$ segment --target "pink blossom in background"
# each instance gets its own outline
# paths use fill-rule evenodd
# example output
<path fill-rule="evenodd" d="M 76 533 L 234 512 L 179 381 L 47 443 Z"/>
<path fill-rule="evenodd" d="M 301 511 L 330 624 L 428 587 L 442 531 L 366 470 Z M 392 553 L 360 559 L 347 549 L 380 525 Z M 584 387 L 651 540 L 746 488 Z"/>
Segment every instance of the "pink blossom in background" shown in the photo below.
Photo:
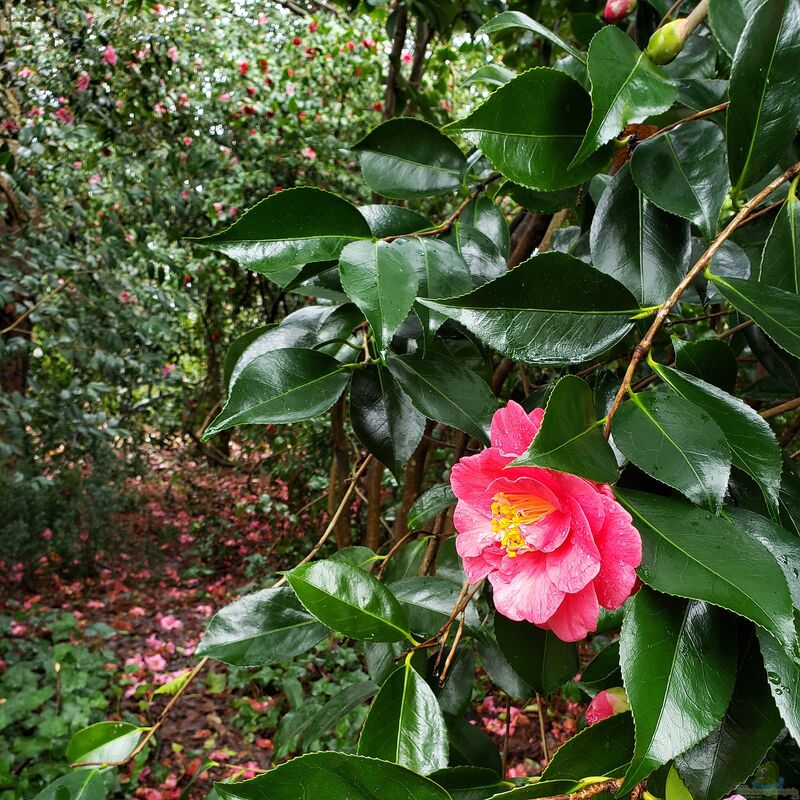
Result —
<path fill-rule="evenodd" d="M 119 295 L 119 299 L 121 303 L 126 303 L 130 301 L 131 297 L 130 293 L 126 291 L 122 291 Z"/>
<path fill-rule="evenodd" d="M 26 79 L 31 77 L 35 74 L 33 70 L 27 67 L 20 69 L 17 73 L 20 78 Z"/>
<path fill-rule="evenodd" d="M 22 636 L 28 631 L 25 625 L 21 624 L 14 620 L 12 620 L 10 624 L 9 633 L 13 636 Z"/>
<path fill-rule="evenodd" d="M 624 688 L 620 687 L 602 691 L 595 696 L 586 710 L 585 715 L 587 724 L 591 725 L 615 714 L 626 712 L 631 708 Z"/>
<path fill-rule="evenodd" d="M 152 12 L 156 15 L 162 15 L 165 13 L 165 9 L 163 5 L 159 3 L 155 3 L 152 8 Z"/>
<path fill-rule="evenodd" d="M 127 232 L 124 236 L 124 240 L 128 243 L 132 243 L 136 240 L 136 236 L 134 232 Z"/>
<path fill-rule="evenodd" d="M 190 193 L 188 189 L 185 189 L 181 191 L 181 196 L 184 200 L 188 200 L 190 197 Z"/>
<path fill-rule="evenodd" d="M 262 26 L 266 24 L 268 19 L 266 14 L 262 13 L 260 13 L 257 20 L 258 24 Z"/>
<path fill-rule="evenodd" d="M 179 59 L 179 52 L 176 46 L 171 46 L 167 51 L 167 55 L 175 64 Z"/>
<path fill-rule="evenodd" d="M 88 180 L 88 184 L 91 186 L 97 186 L 102 183 L 102 179 L 100 175 L 96 173 L 93 173 Z"/>
<path fill-rule="evenodd" d="M 66 125 L 71 125 L 74 120 L 74 115 L 68 108 L 60 107 L 55 112 L 55 117 L 61 122 Z"/>
<path fill-rule="evenodd" d="M 408 64 L 412 62 L 412 58 L 411 54 L 406 52 L 402 56 L 402 60 L 404 64 Z"/>
<path fill-rule="evenodd" d="M 183 139 L 183 144 L 188 147 L 192 144 L 192 137 L 186 135 Z"/>
<path fill-rule="evenodd" d="M 307 146 L 300 153 L 307 159 L 312 160 L 316 159 L 317 155 L 315 151 L 311 147 Z"/>
<path fill-rule="evenodd" d="M 152 655 L 143 657 L 145 664 L 152 672 L 162 672 L 165 668 L 167 663 L 163 656 L 157 653 Z"/>
<path fill-rule="evenodd" d="M 76 90 L 80 93 L 85 92 L 88 88 L 90 84 L 90 77 L 87 72 L 82 72 L 79 76 L 76 81 Z"/>
<path fill-rule="evenodd" d="M 117 52 L 111 44 L 108 44 L 104 50 L 102 56 L 102 60 L 111 66 L 117 65 L 118 57 Z"/>
<path fill-rule="evenodd" d="M 461 459 L 452 469 L 451 484 L 458 501 L 453 520 L 459 534 L 455 543 L 471 584 L 487 577 L 492 585 L 496 610 L 513 620 L 526 620 L 552 632 L 564 641 L 578 641 L 596 628 L 600 608 L 617 609 L 631 594 L 637 581 L 635 569 L 641 562 L 641 541 L 628 513 L 614 498 L 610 488 L 569 474 L 533 467 L 507 467 L 517 456 L 525 452 L 540 427 L 544 411 L 536 408 L 528 415 L 518 403 L 512 401 L 495 413 L 491 423 L 491 446 L 476 455 Z"/>
<path fill-rule="evenodd" d="M 170 615 L 164 615 L 160 620 L 160 625 L 163 630 L 170 631 L 179 629 L 183 627 L 183 623 L 173 615 L 169 614 Z"/>
<path fill-rule="evenodd" d="M 52 540 L 53 536 L 53 533 L 51 529 L 47 528 L 42 531 L 41 536 L 44 540 Z"/>
<path fill-rule="evenodd" d="M 214 202 L 213 207 L 215 211 L 218 216 L 221 216 L 224 212 L 223 204 L 220 202 Z"/>
<path fill-rule="evenodd" d="M 43 109 L 38 106 L 33 106 L 28 113 L 28 116 L 32 118 L 41 117 L 43 113 Z"/>
<path fill-rule="evenodd" d="M 223 93 L 221 94 L 220 94 L 218 99 L 224 102 L 228 102 L 231 98 L 231 94 L 229 93 Z"/>
<path fill-rule="evenodd" d="M 176 368 L 175 364 L 168 363 L 163 366 L 162 371 L 162 377 L 166 377 L 170 375 Z"/>
<path fill-rule="evenodd" d="M 183 107 L 189 107 L 189 98 L 187 93 L 181 93 L 178 98 L 177 105 Z"/>
<path fill-rule="evenodd" d="M 165 104 L 161 102 L 158 102 L 154 105 L 153 109 L 156 114 L 160 116 L 167 114 L 168 110 Z"/>

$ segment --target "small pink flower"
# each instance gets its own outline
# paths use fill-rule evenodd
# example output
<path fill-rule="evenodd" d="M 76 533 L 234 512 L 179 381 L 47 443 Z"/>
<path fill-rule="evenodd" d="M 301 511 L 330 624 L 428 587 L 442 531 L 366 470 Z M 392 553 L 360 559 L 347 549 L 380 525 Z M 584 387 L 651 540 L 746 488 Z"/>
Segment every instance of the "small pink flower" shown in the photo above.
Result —
<path fill-rule="evenodd" d="M 163 656 L 157 653 L 152 655 L 144 657 L 144 662 L 149 669 L 154 672 L 162 672 L 165 668 L 167 663 Z"/>
<path fill-rule="evenodd" d="M 625 712 L 630 710 L 630 706 L 625 689 L 620 687 L 599 692 L 593 699 L 586 710 L 585 715 L 587 724 L 592 725 L 606 718 L 616 714 Z"/>
<path fill-rule="evenodd" d="M 126 291 L 122 291 L 119 295 L 119 301 L 122 303 L 126 303 L 130 301 L 131 297 L 130 293 Z"/>
<path fill-rule="evenodd" d="M 307 146 L 300 152 L 305 158 L 313 161 L 317 157 L 316 153 L 311 147 Z"/>
<path fill-rule="evenodd" d="M 129 232 L 125 234 L 124 239 L 127 243 L 132 243 L 136 240 L 136 236 L 134 232 Z"/>
<path fill-rule="evenodd" d="M 262 13 L 259 14 L 257 21 L 260 26 L 266 25 L 267 21 L 268 20 L 267 15 L 262 12 Z"/>
<path fill-rule="evenodd" d="M 226 92 L 221 94 L 220 94 L 218 99 L 221 101 L 226 102 L 230 100 L 231 98 L 231 94 Z"/>
<path fill-rule="evenodd" d="M 188 200 L 190 197 L 190 193 L 188 189 L 185 189 L 181 191 L 181 196 L 184 200 Z"/>
<path fill-rule="evenodd" d="M 223 212 L 223 204 L 220 202 L 214 202 L 213 207 L 215 211 L 218 216 L 222 216 Z"/>
<path fill-rule="evenodd" d="M 20 69 L 17 73 L 20 78 L 26 79 L 31 77 L 35 74 L 33 70 L 27 67 Z"/>
<path fill-rule="evenodd" d="M 94 172 L 89 178 L 88 182 L 90 186 L 98 186 L 102 183 L 102 179 L 100 175 Z"/>
<path fill-rule="evenodd" d="M 60 107 L 55 112 L 55 117 L 61 122 L 66 125 L 71 125 L 74 120 L 74 115 L 68 108 Z"/>
<path fill-rule="evenodd" d="M 173 615 L 169 614 L 164 616 L 160 620 L 160 625 L 163 630 L 170 631 L 179 629 L 183 627 L 183 623 Z"/>
<path fill-rule="evenodd" d="M 177 105 L 183 107 L 189 107 L 189 98 L 187 93 L 181 93 L 178 98 Z"/>
<path fill-rule="evenodd" d="M 33 106 L 28 113 L 28 117 L 35 118 L 43 116 L 43 109 L 38 106 Z"/>
<path fill-rule="evenodd" d="M 41 536 L 44 540 L 48 540 L 46 541 L 52 540 L 53 536 L 53 533 L 51 529 L 47 528 L 42 531 Z"/>
<path fill-rule="evenodd" d="M 175 64 L 179 59 L 179 52 L 176 46 L 171 46 L 167 51 L 167 55 Z"/>
<path fill-rule="evenodd" d="M 162 371 L 162 377 L 168 377 L 176 368 L 176 364 L 168 363 L 163 366 Z"/>
<path fill-rule="evenodd" d="M 637 4 L 637 0 L 607 0 L 603 15 L 606 21 L 611 22 L 619 22 L 623 20 L 628 16 L 635 11 Z"/>
<path fill-rule="evenodd" d="M 167 114 L 168 110 L 165 104 L 161 102 L 157 102 L 154 106 L 153 110 L 157 115 L 161 116 Z"/>
<path fill-rule="evenodd" d="M 190 146 L 192 142 L 192 137 L 188 136 L 183 137 L 183 142 L 184 146 Z"/>
<path fill-rule="evenodd" d="M 412 62 L 412 58 L 411 54 L 406 52 L 402 56 L 402 60 L 404 64 L 408 64 Z"/>
<path fill-rule="evenodd" d="M 641 562 L 641 539 L 627 511 L 615 500 L 609 487 L 568 474 L 537 467 L 508 467 L 509 463 L 526 450 L 541 426 L 543 409 L 535 409 L 528 415 L 519 404 L 513 401 L 495 413 L 491 423 L 491 446 L 479 454 L 462 459 L 452 468 L 451 483 L 458 501 L 453 520 L 459 534 L 455 544 L 471 583 L 487 577 L 492 585 L 495 606 L 500 613 L 516 621 L 525 620 L 552 631 L 563 641 L 578 641 L 596 628 L 600 607 L 618 609 L 631 594 L 637 581 L 635 569 Z"/>
<path fill-rule="evenodd" d="M 81 93 L 86 91 L 90 84 L 90 76 L 85 71 L 78 76 L 76 83 L 76 90 Z"/>
<path fill-rule="evenodd" d="M 153 4 L 152 10 L 153 14 L 158 15 L 162 15 L 165 13 L 165 9 L 163 5 L 159 3 Z"/>
<path fill-rule="evenodd" d="M 147 50 L 143 48 L 139 50 L 134 53 L 135 58 L 140 61 L 144 59 L 145 58 L 147 54 Z"/>
<path fill-rule="evenodd" d="M 14 620 L 12 620 L 10 624 L 10 629 L 9 631 L 12 636 L 22 636 L 28 631 L 25 625 L 19 623 Z"/>
<path fill-rule="evenodd" d="M 117 52 L 111 44 L 108 44 L 104 50 L 102 55 L 102 59 L 108 64 L 112 66 L 116 65 L 118 58 Z"/>
<path fill-rule="evenodd" d="M 239 210 L 235 207 L 229 207 L 229 208 L 228 212 L 229 216 L 233 217 L 237 216 Z"/>

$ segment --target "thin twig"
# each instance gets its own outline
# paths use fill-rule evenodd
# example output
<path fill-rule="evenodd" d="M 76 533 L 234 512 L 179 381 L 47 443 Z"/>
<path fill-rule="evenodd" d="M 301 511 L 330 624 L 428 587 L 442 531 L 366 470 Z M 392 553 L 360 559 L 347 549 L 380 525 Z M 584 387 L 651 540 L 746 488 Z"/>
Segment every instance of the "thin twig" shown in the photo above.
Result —
<path fill-rule="evenodd" d="M 541 744 L 545 762 L 549 762 L 550 758 L 549 751 L 546 739 L 546 730 L 544 718 L 545 710 L 545 706 L 543 698 L 537 692 L 536 699 L 538 712 L 539 726 Z"/>
<path fill-rule="evenodd" d="M 372 455 L 368 454 L 364 459 L 359 467 L 350 479 L 350 483 L 321 537 L 308 553 L 296 566 L 300 566 L 312 560 L 316 555 L 330 536 L 348 503 L 351 496 L 355 490 L 357 482 L 372 459 Z M 281 586 L 288 580 L 284 574 L 273 586 L 274 589 Z"/>
<path fill-rule="evenodd" d="M 749 319 L 727 330 L 717 334 L 715 338 L 720 340 L 731 336 L 753 325 L 754 323 L 752 319 Z"/>
<path fill-rule="evenodd" d="M 762 418 L 767 419 L 795 409 L 800 408 L 800 397 L 798 397 L 767 409 L 758 412 Z"/>
<path fill-rule="evenodd" d="M 553 236 L 563 223 L 570 209 L 562 209 L 553 215 L 543 236 L 537 248 L 537 253 L 542 253 L 549 250 Z"/>
<path fill-rule="evenodd" d="M 71 279 L 68 279 L 46 294 L 19 317 L 6 327 L 0 330 L 0 335 L 4 335 L 14 330 L 26 319 L 48 300 L 56 294 L 66 288 L 70 283 Z"/>
<path fill-rule="evenodd" d="M 668 125 L 660 129 L 648 138 L 651 139 L 669 131 L 685 123 L 710 116 L 728 108 L 729 102 L 727 101 L 720 104 L 701 110 Z"/>
<path fill-rule="evenodd" d="M 605 427 L 606 439 L 610 436 L 613 417 L 630 389 L 638 365 L 650 350 L 654 338 L 672 309 L 697 276 L 705 269 L 719 249 L 758 205 L 785 182 L 800 174 L 800 162 L 797 162 L 748 201 L 702 255 L 681 281 L 666 301 L 660 306 L 650 327 L 644 336 L 636 346 L 620 386 L 608 414 Z"/>
<path fill-rule="evenodd" d="M 451 647 L 439 678 L 439 687 L 443 686 L 455 656 L 465 625 L 465 612 L 462 610 L 460 617 L 459 625 Z"/>

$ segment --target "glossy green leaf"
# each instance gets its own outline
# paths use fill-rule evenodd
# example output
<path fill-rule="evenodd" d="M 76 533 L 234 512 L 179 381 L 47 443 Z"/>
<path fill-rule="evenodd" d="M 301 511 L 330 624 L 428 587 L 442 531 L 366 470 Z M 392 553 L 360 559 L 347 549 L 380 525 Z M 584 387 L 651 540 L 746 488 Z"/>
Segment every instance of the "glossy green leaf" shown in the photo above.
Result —
<path fill-rule="evenodd" d="M 81 769 L 70 772 L 47 785 L 33 800 L 104 800 L 107 795 L 106 785 L 101 773 L 96 769 Z"/>
<path fill-rule="evenodd" d="M 289 587 L 279 587 L 248 594 L 223 608 L 211 619 L 206 632 L 196 650 L 196 655 L 207 656 L 237 666 L 260 666 L 286 661 L 309 650 L 329 633 L 329 629 L 307 613 Z"/>
<path fill-rule="evenodd" d="M 797 65 L 800 61 L 800 0 L 765 0 L 748 20 L 736 50 L 731 71 L 730 88 L 730 105 L 727 112 L 727 146 L 731 180 L 737 190 L 745 188 L 768 173 L 794 138 L 800 121 L 800 95 L 796 88 Z"/>
<path fill-rule="evenodd" d="M 591 359 L 605 352 L 622 339 L 633 328 L 630 319 L 637 306 L 635 299 L 623 286 L 578 259 L 563 253 L 550 252 L 534 257 L 502 276 L 460 297 L 441 301 L 420 300 L 423 304 L 446 314 L 469 330 L 485 343 L 510 358 L 533 364 L 566 365 Z"/>
<path fill-rule="evenodd" d="M 465 87 L 475 84 L 485 84 L 496 87 L 501 86 L 508 82 L 516 76 L 515 72 L 504 67 L 498 64 L 488 64 L 474 71 L 461 82 L 461 85 Z"/>
<path fill-rule="evenodd" d="M 358 152 L 363 178 L 369 187 L 382 196 L 399 199 L 411 199 L 436 196 L 458 189 L 467 162 L 460 149 L 434 126 L 419 119 L 401 117 L 386 121 L 373 130 L 353 147 Z"/>
<path fill-rule="evenodd" d="M 326 702 L 312 718 L 302 733 L 301 740 L 307 747 L 322 736 L 330 732 L 341 719 L 375 695 L 379 688 L 375 682 L 365 680 L 343 687 Z"/>
<path fill-rule="evenodd" d="M 659 114 L 669 109 L 676 99 L 677 89 L 624 32 L 614 25 L 604 26 L 592 39 L 588 51 L 587 67 L 591 85 L 592 116 L 581 145 L 572 162 L 572 167 L 584 161 L 599 148 L 620 134 L 627 124 L 643 122 L 647 117 Z"/>
<path fill-rule="evenodd" d="M 564 779 L 579 781 L 588 776 L 604 776 L 615 777 L 623 774 L 633 754 L 634 742 L 634 725 L 630 712 L 614 715 L 588 727 L 559 747 L 542 774 L 543 780 Z"/>
<path fill-rule="evenodd" d="M 373 237 L 378 239 L 393 236 L 400 236 L 431 228 L 431 222 L 415 211 L 401 206 L 386 204 L 369 204 L 357 207 L 357 209 L 367 222 Z"/>
<path fill-rule="evenodd" d="M 223 367 L 223 383 L 226 388 L 230 385 L 232 373 L 236 364 L 249 345 L 250 345 L 265 333 L 276 328 L 278 324 L 270 324 L 257 327 L 236 338 L 231 344 L 226 355 Z"/>
<path fill-rule="evenodd" d="M 558 70 L 546 68 L 534 68 L 523 73 L 499 88 L 480 106 L 467 117 L 447 126 L 447 132 L 459 133 L 474 145 L 480 148 L 492 164 L 509 179 L 526 187 L 550 191 L 578 185 L 599 171 L 608 159 L 608 151 L 604 148 L 574 169 L 569 168 L 579 147 L 591 115 L 591 102 L 587 93 L 576 81 Z"/>
<path fill-rule="evenodd" d="M 725 514 L 732 524 L 765 547 L 773 556 L 783 572 L 795 609 L 800 611 L 800 554 L 800 539 L 774 521 L 747 509 L 730 506 L 725 508 Z"/>
<path fill-rule="evenodd" d="M 340 396 L 350 378 L 340 362 L 328 355 L 314 350 L 295 348 L 287 348 L 262 354 L 250 361 L 236 379 L 227 402 L 220 413 L 207 428 L 203 435 L 204 440 L 223 430 L 237 425 L 297 422 L 317 416 L 331 407 Z"/>
<path fill-rule="evenodd" d="M 456 498 L 449 483 L 433 486 L 415 500 L 408 512 L 408 530 L 414 530 L 443 510 L 455 504 Z"/>
<path fill-rule="evenodd" d="M 393 244 L 397 250 L 416 272 L 418 284 L 417 296 L 428 298 L 450 297 L 468 292 L 473 286 L 468 265 L 458 251 L 447 242 L 428 237 L 422 238 L 416 237 L 399 240 Z M 432 336 L 446 319 L 445 315 L 433 311 L 416 303 L 415 310 L 426 332 Z"/>
<path fill-rule="evenodd" d="M 335 260 L 348 243 L 371 236 L 368 224 L 353 205 L 336 195 L 316 188 L 304 187 L 284 191 L 271 195 L 248 210 L 229 227 L 211 236 L 189 240 L 209 247 L 225 254 L 252 270 L 268 274 L 309 263 Z"/>
<path fill-rule="evenodd" d="M 494 631 L 498 646 L 505 657 L 516 672 L 539 694 L 549 695 L 568 681 L 579 671 L 580 664 L 576 647 L 574 643 L 562 641 L 550 631 L 546 631 L 530 623 L 513 621 L 500 614 L 494 614 Z"/>
<path fill-rule="evenodd" d="M 492 800 L 534 800 L 564 795 L 573 790 L 576 784 L 575 780 L 554 779 L 552 780 L 542 780 L 494 795 Z M 603 794 L 598 796 L 602 798 Z"/>
<path fill-rule="evenodd" d="M 679 491 L 695 503 L 717 511 L 721 505 L 727 488 L 731 464 L 731 450 L 720 427 L 705 410 L 680 396 L 666 393 L 644 392 L 631 396 L 619 409 L 614 419 L 613 431 L 614 443 L 631 462 L 654 478 Z"/>
<path fill-rule="evenodd" d="M 631 174 L 638 188 L 653 204 L 666 211 L 689 220 L 699 228 L 707 240 L 711 240 L 717 231 L 719 215 L 729 187 L 728 172 L 724 146 L 724 134 L 718 125 L 706 120 L 696 120 L 660 135 L 649 138 L 637 145 L 631 160 Z"/>
<path fill-rule="evenodd" d="M 578 189 L 574 188 L 561 190 L 553 192 L 543 192 L 526 188 L 507 181 L 501 188 L 501 194 L 507 194 L 517 203 L 529 210 L 553 214 L 564 208 L 574 208 L 578 199 Z"/>
<path fill-rule="evenodd" d="M 794 356 L 800 357 L 800 295 L 754 281 L 709 274 L 709 277 L 727 300 L 742 313 L 752 318 L 774 342 Z"/>
<path fill-rule="evenodd" d="M 508 789 L 509 783 L 500 781 L 494 770 L 472 766 L 457 766 L 438 770 L 429 776 L 433 780 L 448 791 L 454 800 L 484 800 Z"/>
<path fill-rule="evenodd" d="M 688 270 L 690 252 L 690 226 L 686 221 L 666 212 L 645 198 L 634 183 L 629 165 L 625 165 L 614 177 L 599 202 L 590 231 L 590 243 L 593 263 L 595 268 L 617 280 L 629 290 L 643 306 L 659 304 L 669 296 Z"/>
<path fill-rule="evenodd" d="M 300 797 L 317 797 L 324 785 L 324 797 L 331 800 L 450 800 L 449 794 L 432 781 L 396 764 L 365 757 L 334 752 L 320 752 L 301 756 L 284 763 L 253 779 L 235 783 L 216 783 L 215 788 L 222 798 L 237 800 L 296 800 Z"/>
<path fill-rule="evenodd" d="M 343 561 L 359 568 L 369 570 L 380 558 L 371 548 L 364 546 L 354 545 L 341 548 L 330 555 L 330 560 Z"/>
<path fill-rule="evenodd" d="M 449 758 L 451 766 L 474 766 L 491 769 L 499 776 L 502 771 L 502 764 L 500 752 L 490 737 L 477 727 L 472 725 L 465 719 L 449 715 L 445 715 L 449 744 Z"/>
<path fill-rule="evenodd" d="M 620 642 L 616 640 L 607 645 L 595 655 L 582 671 L 580 679 L 576 684 L 591 697 L 605 689 L 622 686 L 622 677 L 620 665 Z"/>
<path fill-rule="evenodd" d="M 749 406 L 739 399 L 706 382 L 670 367 L 653 363 L 653 369 L 675 393 L 704 411 L 716 424 L 722 432 L 730 449 L 732 464 L 750 475 L 757 483 L 771 509 L 777 514 L 782 468 L 779 445 L 768 423 Z M 704 433 L 702 444 L 707 445 Z"/>
<path fill-rule="evenodd" d="M 443 666 L 441 660 L 437 663 L 437 655 L 430 655 L 427 674 L 429 683 L 432 687 L 440 707 L 445 714 L 461 715 L 467 713 L 471 708 L 473 688 L 476 677 L 476 665 L 474 649 L 471 642 L 462 640 L 442 686 L 439 682 Z"/>
<path fill-rule="evenodd" d="M 553 43 L 581 62 L 586 62 L 586 55 L 548 28 L 525 14 L 517 11 L 505 11 L 495 16 L 485 23 L 477 32 L 489 35 L 508 30 L 522 30 L 532 33 Z"/>
<path fill-rule="evenodd" d="M 711 29 L 717 41 L 729 57 L 733 58 L 747 22 L 753 15 L 763 0 L 710 0 L 708 8 L 708 21 Z"/>
<path fill-rule="evenodd" d="M 537 466 L 578 475 L 599 483 L 614 483 L 618 476 L 617 463 L 613 451 L 606 440 L 597 421 L 592 391 L 586 383 L 577 376 L 567 375 L 556 382 L 550 394 L 540 428 L 528 449 L 512 463 L 516 466 Z"/>
<path fill-rule="evenodd" d="M 131 754 L 141 739 L 142 728 L 126 722 L 103 721 L 94 724 L 75 732 L 67 745 L 65 753 L 67 760 L 71 763 L 101 763 L 123 761 Z"/>
<path fill-rule="evenodd" d="M 731 696 L 736 675 L 736 638 L 730 635 L 731 623 L 720 609 L 698 601 L 687 601 L 659 594 L 643 586 L 637 594 L 623 624 L 620 643 L 620 660 L 623 677 L 635 724 L 636 740 L 634 755 L 619 794 L 624 794 L 655 769 L 691 747 L 710 733 L 721 721 Z"/>
<path fill-rule="evenodd" d="M 388 677 L 373 702 L 363 728 L 358 745 L 358 755 L 375 757 L 400 764 L 419 773 L 427 773 L 446 767 L 448 762 L 448 736 L 444 718 L 432 689 L 407 662 Z"/>
<path fill-rule="evenodd" d="M 297 567 L 286 574 L 288 582 L 305 608 L 324 625 L 346 636 L 356 639 L 388 642 L 399 641 L 409 636 L 406 614 L 399 602 L 387 588 L 370 574 L 352 565 L 342 562 L 323 560 Z"/>
<path fill-rule="evenodd" d="M 508 268 L 507 263 L 499 247 L 481 231 L 459 219 L 453 226 L 449 233 L 442 239 L 457 250 L 469 268 L 473 285 L 480 285 L 506 273 Z"/>
<path fill-rule="evenodd" d="M 447 621 L 460 596 L 461 586 L 451 580 L 438 576 L 418 576 L 414 575 L 392 582 L 388 587 L 405 609 L 407 614 L 411 631 L 425 638 L 435 635 Z M 466 625 L 475 628 L 480 625 L 475 606 L 469 605 L 466 611 Z"/>
<path fill-rule="evenodd" d="M 616 496 L 630 512 L 642 538 L 643 556 L 638 572 L 644 582 L 660 592 L 704 601 L 725 608 L 751 620 L 775 635 L 791 653 L 797 649 L 792 602 L 783 573 L 772 554 L 758 541 L 720 517 L 677 501 L 631 490 L 616 491 Z"/>
<path fill-rule="evenodd" d="M 418 280 L 414 264 L 409 261 L 407 249 L 398 244 L 379 241 L 369 242 L 356 242 L 345 247 L 340 256 L 339 267 L 343 289 L 364 314 L 369 322 L 379 351 L 382 356 L 388 351 L 393 336 L 410 311 L 417 293 Z"/>
<path fill-rule="evenodd" d="M 769 693 L 767 677 L 759 652 L 755 635 L 751 635 L 740 644 L 741 655 L 733 696 L 727 711 L 720 725 L 711 735 L 677 758 L 675 762 L 681 777 L 695 800 L 719 800 L 727 795 L 754 771 L 781 730 L 782 722 Z"/>
<path fill-rule="evenodd" d="M 758 629 L 758 637 L 770 692 L 782 719 L 795 741 L 800 741 L 800 668 L 796 662 L 788 656 L 779 643 L 766 631 Z"/>
<path fill-rule="evenodd" d="M 532 693 L 532 688 L 514 668 L 500 648 L 494 636 L 484 628 L 479 633 L 475 639 L 480 660 L 482 665 L 492 682 L 499 687 L 508 695 L 513 698 L 521 699 L 530 697 Z"/>
<path fill-rule="evenodd" d="M 350 416 L 354 433 L 362 444 L 391 471 L 399 481 L 402 477 L 406 464 L 416 448 L 424 432 L 425 418 L 415 409 L 410 400 L 392 375 L 382 364 L 371 364 L 365 368 L 354 371 L 350 395 Z"/>
<path fill-rule="evenodd" d="M 800 206 L 797 201 L 796 193 L 798 182 L 796 178 L 791 186 L 785 202 L 777 214 L 765 245 L 756 277 L 758 281 L 795 294 L 800 294 Z"/>
<path fill-rule="evenodd" d="M 496 409 L 496 401 L 488 385 L 473 372 L 447 357 L 433 352 L 428 352 L 399 357 L 391 356 L 386 365 L 419 411 L 432 419 L 462 430 L 485 444 L 489 443 L 488 433 L 491 416 Z"/>
<path fill-rule="evenodd" d="M 672 342 L 675 353 L 675 367 L 686 374 L 691 375 L 717 387 L 725 392 L 732 393 L 735 388 L 738 366 L 734 352 L 725 341 L 713 339 L 684 341 L 672 336 Z"/>
<path fill-rule="evenodd" d="M 509 257 L 510 236 L 507 222 L 503 213 L 499 206 L 487 195 L 483 194 L 470 202 L 462 213 L 460 219 L 473 228 L 479 231 L 496 244 L 504 258 Z M 442 294 L 438 296 L 453 296 L 454 292 L 449 295 Z"/>
<path fill-rule="evenodd" d="M 665 786 L 665 800 L 694 800 L 683 782 L 674 766 L 670 766 Z"/>

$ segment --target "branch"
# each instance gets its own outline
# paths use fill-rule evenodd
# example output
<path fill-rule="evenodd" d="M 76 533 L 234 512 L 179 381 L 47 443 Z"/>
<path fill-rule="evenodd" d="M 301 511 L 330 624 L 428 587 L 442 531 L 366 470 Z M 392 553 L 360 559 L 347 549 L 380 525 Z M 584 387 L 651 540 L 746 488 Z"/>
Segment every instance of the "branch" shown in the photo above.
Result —
<path fill-rule="evenodd" d="M 762 418 L 767 419 L 795 409 L 800 408 L 800 397 L 798 397 L 767 409 L 760 411 L 759 414 Z"/>
<path fill-rule="evenodd" d="M 613 417 L 629 391 L 638 365 L 650 350 L 654 338 L 672 309 L 697 276 L 703 271 L 723 244 L 749 216 L 758 205 L 785 182 L 791 180 L 800 173 L 800 162 L 797 162 L 748 201 L 702 255 L 678 285 L 667 300 L 659 307 L 652 325 L 635 348 L 630 362 L 608 414 L 605 427 L 606 439 L 610 436 Z"/>
<path fill-rule="evenodd" d="M 4 335 L 14 330 L 43 304 L 53 296 L 69 285 L 72 279 L 67 279 L 61 284 L 46 294 L 12 323 L 0 331 L 0 335 Z"/>
<path fill-rule="evenodd" d="M 687 122 L 713 115 L 728 108 L 730 102 L 726 101 L 717 105 L 701 110 L 674 122 L 660 129 L 649 138 L 653 138 L 671 130 Z"/>

